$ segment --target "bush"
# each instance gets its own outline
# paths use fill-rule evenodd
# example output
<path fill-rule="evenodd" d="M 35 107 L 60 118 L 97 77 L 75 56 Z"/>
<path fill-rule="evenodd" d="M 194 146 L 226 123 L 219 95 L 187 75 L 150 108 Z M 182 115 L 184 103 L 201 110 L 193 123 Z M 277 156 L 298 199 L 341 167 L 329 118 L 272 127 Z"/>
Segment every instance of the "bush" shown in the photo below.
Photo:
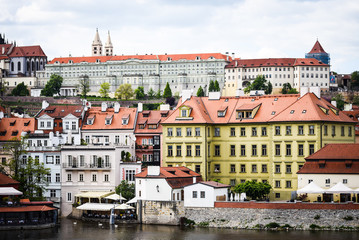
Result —
<path fill-rule="evenodd" d="M 312 224 L 308 227 L 313 230 L 316 229 L 321 229 L 321 227 L 315 224 Z"/>
<path fill-rule="evenodd" d="M 353 219 L 353 217 L 351 216 L 346 216 L 342 218 L 347 221 L 352 221 Z"/>
<path fill-rule="evenodd" d="M 272 222 L 268 224 L 264 227 L 269 228 L 278 228 L 281 226 L 279 224 L 275 222 Z"/>
<path fill-rule="evenodd" d="M 200 227 L 208 227 L 209 226 L 209 222 L 201 222 L 197 225 Z"/>
<path fill-rule="evenodd" d="M 316 220 L 320 219 L 320 214 L 319 216 L 318 214 L 314 216 L 315 221 Z"/>

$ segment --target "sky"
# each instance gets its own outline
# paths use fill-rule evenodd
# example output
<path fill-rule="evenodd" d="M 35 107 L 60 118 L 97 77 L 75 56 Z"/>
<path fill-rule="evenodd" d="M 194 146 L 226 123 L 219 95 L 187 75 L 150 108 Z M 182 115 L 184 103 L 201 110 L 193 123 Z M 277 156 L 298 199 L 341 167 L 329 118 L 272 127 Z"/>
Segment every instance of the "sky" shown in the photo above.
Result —
<path fill-rule="evenodd" d="M 310 51 L 317 39 L 331 58 L 331 70 L 341 73 L 350 73 L 359 69 L 359 1 L 353 0 L 211 0 L 67 0 L 0 0 L 0 33 L 4 34 L 9 41 L 16 41 L 18 46 L 40 45 L 50 60 L 56 57 L 79 56 L 90 56 L 92 43 L 97 27 L 102 43 L 106 43 L 108 30 L 110 33 L 115 55 L 144 54 L 211 53 L 217 52 L 235 54 L 236 58 L 248 59 L 250 58 L 305 57 L 305 53 Z"/>

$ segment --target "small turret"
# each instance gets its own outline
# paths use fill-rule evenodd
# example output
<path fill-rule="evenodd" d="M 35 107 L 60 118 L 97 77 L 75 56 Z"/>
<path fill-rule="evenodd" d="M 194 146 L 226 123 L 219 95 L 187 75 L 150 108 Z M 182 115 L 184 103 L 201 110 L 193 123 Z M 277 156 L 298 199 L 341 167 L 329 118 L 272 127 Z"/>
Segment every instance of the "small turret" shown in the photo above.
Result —
<path fill-rule="evenodd" d="M 108 35 L 106 44 L 105 45 L 105 55 L 108 56 L 112 56 L 113 54 L 113 46 L 111 40 L 110 33 L 108 30 Z"/>
<path fill-rule="evenodd" d="M 92 56 L 102 56 L 102 46 L 103 46 L 99 36 L 98 29 L 96 29 L 96 32 L 95 37 L 92 44 Z"/>

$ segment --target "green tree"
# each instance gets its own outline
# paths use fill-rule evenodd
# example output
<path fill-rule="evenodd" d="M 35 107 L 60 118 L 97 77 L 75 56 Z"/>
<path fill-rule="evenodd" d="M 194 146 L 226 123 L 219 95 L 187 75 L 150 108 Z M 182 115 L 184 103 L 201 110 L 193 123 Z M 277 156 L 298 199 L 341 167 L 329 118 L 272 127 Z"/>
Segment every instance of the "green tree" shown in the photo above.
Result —
<path fill-rule="evenodd" d="M 221 91 L 220 90 L 219 84 L 217 80 L 215 80 L 214 85 L 214 90 L 217 92 Z"/>
<path fill-rule="evenodd" d="M 205 94 L 203 88 L 200 86 L 197 92 L 197 97 L 204 97 Z"/>
<path fill-rule="evenodd" d="M 168 98 L 172 97 L 172 92 L 168 82 L 167 83 L 163 93 L 163 98 Z"/>
<path fill-rule="evenodd" d="M 351 75 L 351 88 L 354 89 L 358 89 L 359 87 L 359 71 L 354 71 Z"/>
<path fill-rule="evenodd" d="M 87 95 L 90 91 L 90 85 L 89 76 L 87 75 L 83 75 L 79 77 L 79 81 L 78 88 L 81 93 L 81 94 L 86 100 L 87 96 Z"/>
<path fill-rule="evenodd" d="M 4 145 L 4 151 L 10 155 L 10 160 L 8 164 L 9 170 L 8 174 L 13 177 L 17 179 L 19 178 L 19 170 L 21 165 L 22 157 L 23 155 L 27 153 L 26 149 L 28 145 L 27 144 L 26 137 L 22 137 L 19 141 L 15 136 L 11 141 L 5 144 Z"/>
<path fill-rule="evenodd" d="M 6 92 L 8 89 L 8 82 L 7 82 L 3 79 L 1 75 L 0 76 L 0 96 L 3 96 Z"/>
<path fill-rule="evenodd" d="M 214 92 L 215 90 L 215 82 L 214 84 L 213 80 L 211 80 L 209 86 L 209 92 Z"/>
<path fill-rule="evenodd" d="M 50 77 L 49 81 L 46 84 L 44 88 L 41 92 L 41 95 L 44 96 L 54 96 L 55 94 L 60 95 L 60 89 L 62 85 L 63 79 L 60 75 L 54 74 L 53 73 Z"/>
<path fill-rule="evenodd" d="M 291 84 L 287 82 L 288 83 L 284 83 L 283 86 L 282 90 L 281 91 L 282 94 L 286 94 L 292 89 Z"/>
<path fill-rule="evenodd" d="M 109 94 L 110 84 L 107 82 L 105 82 L 101 84 L 100 87 L 99 94 L 102 96 L 100 97 L 107 98 L 109 97 Z"/>
<path fill-rule="evenodd" d="M 252 181 L 246 181 L 245 183 L 241 183 L 232 188 L 235 193 L 246 193 L 246 196 L 252 199 L 253 200 L 262 200 L 267 197 L 268 193 L 269 194 L 272 187 L 267 183 Z"/>
<path fill-rule="evenodd" d="M 144 91 L 144 87 L 140 86 L 134 91 L 134 92 L 136 96 L 136 99 L 144 99 L 145 95 Z"/>
<path fill-rule="evenodd" d="M 156 94 L 156 99 L 161 99 L 162 96 L 161 93 L 160 89 L 159 89 Z"/>
<path fill-rule="evenodd" d="M 345 103 L 344 98 L 341 94 L 337 94 L 336 96 L 332 98 L 332 101 L 336 101 L 337 107 L 338 109 L 342 110 L 344 109 L 344 105 Z"/>
<path fill-rule="evenodd" d="M 150 89 L 147 93 L 149 99 L 153 99 L 155 97 L 155 93 L 153 89 L 151 87 Z"/>
<path fill-rule="evenodd" d="M 353 98 L 353 104 L 359 106 L 359 95 L 355 95 Z"/>
<path fill-rule="evenodd" d="M 271 87 L 272 86 L 270 82 L 268 84 L 267 81 L 263 75 L 258 75 L 254 81 L 247 87 L 244 90 L 245 93 L 249 93 L 252 90 L 264 90 L 266 94 L 270 94 L 272 90 Z"/>
<path fill-rule="evenodd" d="M 120 184 L 115 188 L 116 193 L 120 195 L 128 200 L 129 200 L 135 197 L 135 185 L 133 184 L 128 183 L 126 180 L 122 180 Z"/>
<path fill-rule="evenodd" d="M 123 99 L 127 100 L 133 97 L 134 94 L 132 89 L 131 84 L 123 84 L 116 90 L 115 95 L 115 97 L 118 99 Z"/>
<path fill-rule="evenodd" d="M 26 85 L 23 82 L 19 84 L 12 90 L 11 95 L 16 96 L 28 96 L 30 95 Z"/>

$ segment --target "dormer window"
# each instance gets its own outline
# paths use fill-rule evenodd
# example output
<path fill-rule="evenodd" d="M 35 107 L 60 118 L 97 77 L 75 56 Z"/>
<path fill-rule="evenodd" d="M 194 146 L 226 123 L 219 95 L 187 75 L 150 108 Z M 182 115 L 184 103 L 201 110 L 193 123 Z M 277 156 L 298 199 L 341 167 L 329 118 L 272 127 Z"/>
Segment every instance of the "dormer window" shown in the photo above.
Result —
<path fill-rule="evenodd" d="M 30 123 L 30 119 L 28 122 L 24 122 L 24 126 L 28 126 Z"/>
<path fill-rule="evenodd" d="M 113 117 L 113 115 L 107 115 L 105 119 L 105 124 L 107 125 L 111 125 Z"/>
<path fill-rule="evenodd" d="M 169 56 L 167 59 L 167 61 L 171 61 L 172 60 Z"/>
<path fill-rule="evenodd" d="M 73 61 L 71 60 L 69 60 L 69 64 L 73 64 Z"/>
<path fill-rule="evenodd" d="M 196 60 L 200 60 L 201 59 L 198 55 L 196 58 Z"/>
<path fill-rule="evenodd" d="M 10 126 L 14 126 L 16 122 L 16 120 L 15 120 L 11 122 L 10 121 Z"/>
<path fill-rule="evenodd" d="M 182 110 L 181 111 L 181 117 L 187 117 L 188 111 L 184 109 Z"/>
<path fill-rule="evenodd" d="M 148 129 L 157 129 L 157 124 L 149 124 L 148 127 Z"/>
<path fill-rule="evenodd" d="M 225 106 L 224 106 L 220 107 L 220 108 L 217 113 L 217 116 L 220 117 L 224 117 L 226 114 L 227 108 L 229 107 Z"/>
<path fill-rule="evenodd" d="M 101 62 L 100 59 L 96 59 L 96 63 L 100 63 Z"/>
<path fill-rule="evenodd" d="M 12 131 L 12 136 L 17 136 L 18 135 L 18 131 L 16 130 L 17 131 Z"/>
<path fill-rule="evenodd" d="M 150 111 L 143 111 L 142 115 L 143 113 L 143 117 L 149 117 L 150 113 Z"/>
<path fill-rule="evenodd" d="M 167 117 L 169 111 L 161 111 L 161 117 Z"/>
<path fill-rule="evenodd" d="M 95 117 L 95 115 L 91 114 L 87 119 L 87 125 L 93 125 Z"/>
<path fill-rule="evenodd" d="M 123 116 L 122 119 L 122 125 L 127 125 L 129 121 L 129 114 L 127 114 Z"/>
<path fill-rule="evenodd" d="M 7 132 L 5 129 L 4 131 L 2 131 L 0 132 L 0 136 L 5 136 Z"/>
<path fill-rule="evenodd" d="M 175 118 L 177 119 L 175 120 L 192 120 L 193 118 L 194 117 L 190 117 L 191 112 L 192 108 L 187 106 L 181 106 L 179 109 L 179 116 Z"/>

